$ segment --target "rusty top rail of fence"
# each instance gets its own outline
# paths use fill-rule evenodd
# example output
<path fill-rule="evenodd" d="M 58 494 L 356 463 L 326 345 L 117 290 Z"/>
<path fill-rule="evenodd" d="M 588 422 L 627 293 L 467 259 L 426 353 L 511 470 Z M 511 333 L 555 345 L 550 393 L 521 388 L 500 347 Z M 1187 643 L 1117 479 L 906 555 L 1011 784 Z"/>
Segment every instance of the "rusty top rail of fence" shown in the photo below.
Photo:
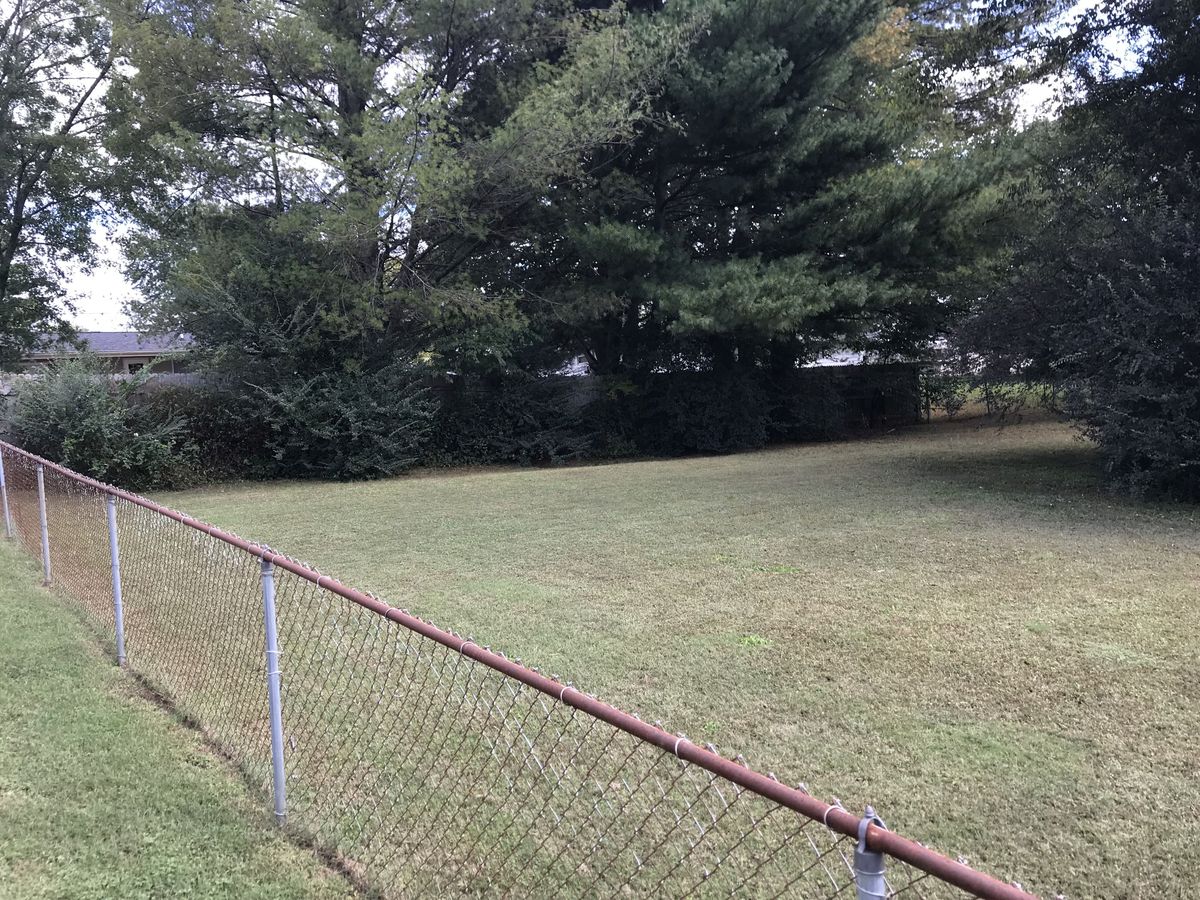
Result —
<path fill-rule="evenodd" d="M 0 446 L 68 478 L 181 523 L 268 562 L 494 670 L 660 749 L 849 837 L 859 839 L 864 818 L 783 783 L 612 706 L 568 684 L 564 684 L 368 594 L 348 586 L 262 544 L 258 544 L 136 494 L 109 485 L 38 456 L 2 440 Z M 949 884 L 987 900 L 1030 900 L 1034 895 L 941 854 L 870 821 L 863 837 L 869 850 L 885 853 Z"/>

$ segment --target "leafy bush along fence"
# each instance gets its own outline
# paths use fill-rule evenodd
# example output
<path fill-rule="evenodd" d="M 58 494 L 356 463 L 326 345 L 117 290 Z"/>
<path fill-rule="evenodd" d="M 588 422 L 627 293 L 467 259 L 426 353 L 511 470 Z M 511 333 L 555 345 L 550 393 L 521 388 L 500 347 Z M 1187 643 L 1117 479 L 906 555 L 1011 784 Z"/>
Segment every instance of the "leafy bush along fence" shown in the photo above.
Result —
<path fill-rule="evenodd" d="M 1030 896 L 888 831 L 869 809 L 862 818 L 601 702 L 580 690 L 351 588 L 281 554 L 0 443 L 4 528 L 26 551 L 42 559 L 46 579 L 73 600 L 133 673 L 162 694 L 272 800 L 279 821 L 336 859 L 351 876 L 387 897 L 453 894 L 550 897 L 630 894 L 865 897 Z"/>

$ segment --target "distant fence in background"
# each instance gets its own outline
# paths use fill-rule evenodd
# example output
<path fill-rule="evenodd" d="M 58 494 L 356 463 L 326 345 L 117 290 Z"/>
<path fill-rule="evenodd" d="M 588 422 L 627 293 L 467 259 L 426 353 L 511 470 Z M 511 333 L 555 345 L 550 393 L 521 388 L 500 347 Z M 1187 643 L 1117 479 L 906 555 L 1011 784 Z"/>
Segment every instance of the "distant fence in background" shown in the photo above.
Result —
<path fill-rule="evenodd" d="M 75 602 L 129 671 L 165 698 L 273 802 L 276 819 L 338 863 L 351 878 L 387 897 L 442 895 L 578 897 L 634 895 L 687 896 L 945 897 L 1028 898 L 1028 894 L 887 830 L 870 809 L 858 816 L 601 702 L 582 691 L 340 583 L 300 562 L 132 494 L 107 486 L 0 442 L 0 496 L 6 533 L 42 563 L 45 580 Z"/>

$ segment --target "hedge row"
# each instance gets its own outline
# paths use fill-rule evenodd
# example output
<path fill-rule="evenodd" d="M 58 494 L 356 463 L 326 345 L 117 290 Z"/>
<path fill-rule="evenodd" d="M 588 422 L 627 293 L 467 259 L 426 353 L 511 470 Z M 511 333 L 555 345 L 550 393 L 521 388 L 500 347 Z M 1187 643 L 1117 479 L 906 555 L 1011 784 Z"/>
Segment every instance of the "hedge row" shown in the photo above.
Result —
<path fill-rule="evenodd" d="M 198 386 L 155 388 L 153 382 L 115 384 L 70 366 L 24 389 L 10 423 L 14 438 L 33 451 L 136 488 L 165 487 L 232 478 L 317 477 L 341 479 L 378 477 L 400 473 L 415 465 L 540 464 L 578 460 L 742 451 L 780 442 L 830 440 L 865 430 L 918 421 L 920 400 L 916 367 L 893 365 L 724 374 L 696 372 L 654 374 L 634 381 L 568 377 L 497 379 L 485 382 L 456 379 L 435 380 L 399 368 L 368 379 L 316 379 L 266 390 Z"/>

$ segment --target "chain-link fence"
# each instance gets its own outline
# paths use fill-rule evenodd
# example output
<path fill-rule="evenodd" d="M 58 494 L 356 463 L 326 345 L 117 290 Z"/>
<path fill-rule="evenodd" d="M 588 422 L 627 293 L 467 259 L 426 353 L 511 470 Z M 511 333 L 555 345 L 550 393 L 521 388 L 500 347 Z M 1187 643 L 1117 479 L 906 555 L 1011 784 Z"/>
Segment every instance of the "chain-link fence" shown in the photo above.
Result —
<path fill-rule="evenodd" d="M 266 548 L 1 444 L 4 526 L 26 551 L 43 562 L 45 578 L 75 602 L 122 662 L 196 727 L 274 804 L 277 819 L 339 864 L 356 881 L 385 897 L 452 895 L 546 897 L 655 896 L 1025 897 L 1029 895 L 887 831 L 871 811 L 861 817 L 633 717 L 449 630 L 436 627 Z"/>

